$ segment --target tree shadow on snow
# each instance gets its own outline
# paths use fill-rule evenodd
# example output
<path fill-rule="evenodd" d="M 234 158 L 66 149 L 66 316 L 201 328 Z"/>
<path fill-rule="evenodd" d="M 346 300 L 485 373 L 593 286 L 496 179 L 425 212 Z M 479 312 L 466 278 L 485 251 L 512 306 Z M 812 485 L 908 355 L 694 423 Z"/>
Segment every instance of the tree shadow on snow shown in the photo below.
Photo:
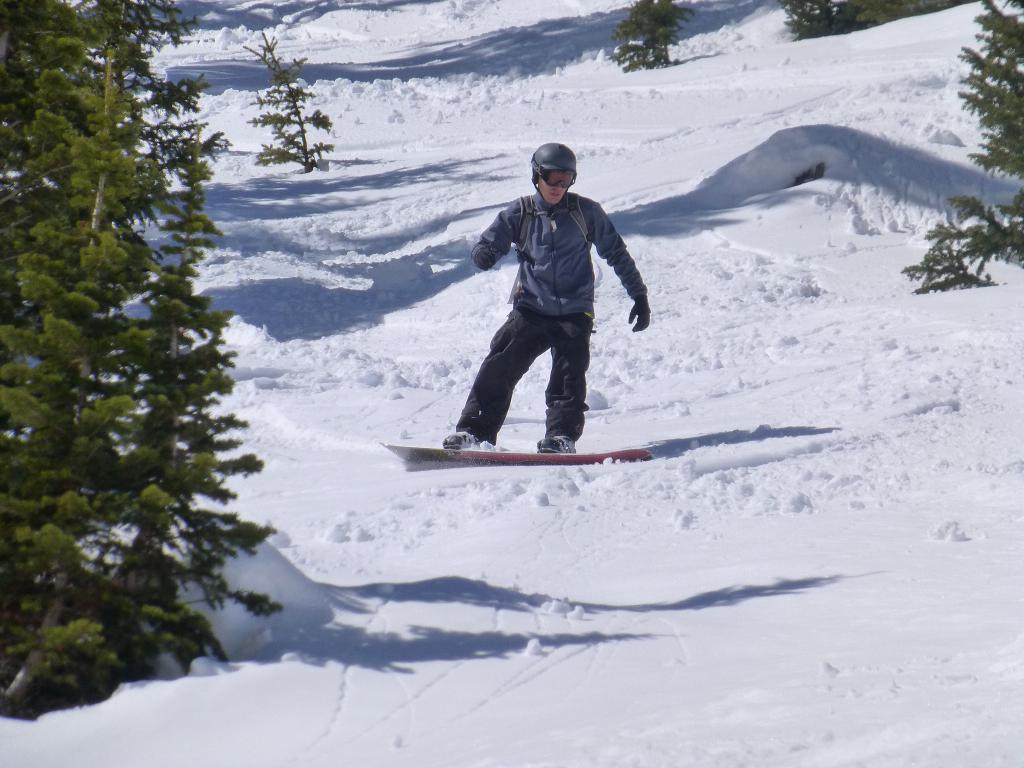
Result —
<path fill-rule="evenodd" d="M 288 277 L 251 281 L 205 291 L 218 308 L 232 311 L 247 323 L 264 328 L 276 339 L 319 338 L 377 322 L 386 314 L 425 300 L 475 272 L 464 239 L 425 248 L 419 252 L 382 261 L 374 257 L 399 249 L 413 241 L 439 235 L 462 218 L 476 215 L 482 209 L 468 209 L 454 215 L 436 216 L 407 228 L 370 236 L 338 234 L 331 242 L 330 251 L 315 251 L 272 222 L 320 213 L 331 213 L 373 205 L 355 194 L 366 190 L 380 191 L 439 181 L 481 180 L 478 169 L 480 160 L 443 162 L 352 177 L 277 174 L 248 181 L 245 185 L 210 184 L 207 193 L 209 215 L 223 228 L 238 261 L 272 252 L 301 255 L 292 258 L 313 273 L 323 272 L 323 280 Z M 365 288 L 338 287 L 347 280 L 365 283 Z"/>
<path fill-rule="evenodd" d="M 346 62 L 330 63 L 307 62 L 303 67 L 303 79 L 309 83 L 342 79 L 354 82 L 370 82 L 380 79 L 440 78 L 463 75 L 524 77 L 545 74 L 578 60 L 586 53 L 612 47 L 611 33 L 625 15 L 624 10 L 540 22 L 532 26 L 506 28 L 474 38 L 444 40 L 420 47 L 413 53 L 365 63 Z M 208 84 L 206 93 L 219 94 L 229 89 L 244 90 L 261 90 L 269 87 L 267 69 L 257 61 L 231 59 L 174 65 L 168 68 L 167 77 L 171 80 L 202 77 Z M 258 27 L 267 25 L 265 19 Z"/>
<path fill-rule="evenodd" d="M 179 0 L 177 5 L 184 18 L 198 18 L 200 29 L 216 29 L 243 26 L 256 30 L 279 25 L 287 19 L 289 23 L 305 23 L 317 20 L 325 14 L 341 10 L 385 12 L 398 9 L 404 6 L 446 2 L 448 0 L 318 0 L 314 2 L 307 0 L 259 0 L 255 2 L 239 3 L 236 7 L 226 8 L 222 0 Z"/>
<path fill-rule="evenodd" d="M 375 632 L 345 624 L 311 627 L 295 621 L 274 631 L 275 642 L 260 655 L 276 659 L 283 652 L 296 652 L 315 662 L 331 661 L 379 670 L 410 671 L 401 665 L 435 661 L 460 661 L 507 657 L 523 653 L 531 640 L 537 640 L 544 649 L 652 639 L 655 635 L 639 633 L 526 633 L 491 631 L 453 631 L 435 627 L 411 626 L 407 633 Z M 729 607 L 750 600 L 796 594 L 834 584 L 844 577 L 834 576 L 780 580 L 770 584 L 732 586 L 668 602 L 622 605 L 571 601 L 537 593 L 527 593 L 461 577 L 443 577 L 416 582 L 332 588 L 334 606 L 337 612 L 367 615 L 386 603 L 456 603 L 495 610 L 558 613 L 551 605 L 583 609 L 584 614 L 677 612 Z"/>
<path fill-rule="evenodd" d="M 246 322 L 265 329 L 274 338 L 280 341 L 302 338 L 319 338 L 377 322 L 385 315 L 427 299 L 469 276 L 474 271 L 463 242 L 425 249 L 419 253 L 382 262 L 338 268 L 347 277 L 369 279 L 373 284 L 367 289 L 331 287 L 298 278 L 286 278 L 253 282 L 225 288 L 216 288 L 204 292 L 213 299 L 215 308 L 230 310 Z"/>
<path fill-rule="evenodd" d="M 319 663 L 330 661 L 382 671 L 411 672 L 409 664 L 439 661 L 462 661 L 505 658 L 523 653 L 531 640 L 537 640 L 545 650 L 574 646 L 590 646 L 607 643 L 649 639 L 651 635 L 628 633 L 540 633 L 530 634 L 489 631 L 476 632 L 447 630 L 435 627 L 410 626 L 406 633 L 372 632 L 353 626 L 332 625 L 305 639 L 296 650 L 308 660 Z"/>
<path fill-rule="evenodd" d="M 459 661 L 504 658 L 523 653 L 533 639 L 545 650 L 651 639 L 656 636 L 648 633 L 563 632 L 551 633 L 538 632 L 460 631 L 417 625 L 410 626 L 404 633 L 375 632 L 346 623 L 345 615 L 371 615 L 386 603 L 459 604 L 495 610 L 555 614 L 579 607 L 585 615 L 690 611 L 733 606 L 750 600 L 796 594 L 834 584 L 844 577 L 836 576 L 782 579 L 770 584 L 732 586 L 668 602 L 621 605 L 571 601 L 537 593 L 527 593 L 461 577 L 443 577 L 408 583 L 384 583 L 350 587 L 325 587 L 331 606 L 287 610 L 288 615 L 273 625 L 273 641 L 256 653 L 256 660 L 277 660 L 282 653 L 296 653 L 314 664 L 330 661 L 384 671 L 409 672 L 405 665 L 435 661 Z"/>
<path fill-rule="evenodd" d="M 504 175 L 481 173 L 480 167 L 496 156 L 482 156 L 464 160 L 452 160 L 402 168 L 391 168 L 378 172 L 352 176 L 327 175 L 322 173 L 280 173 L 246 180 L 242 183 L 210 183 L 205 187 L 207 212 L 216 223 L 245 222 L 286 219 L 325 213 L 334 213 L 362 208 L 371 209 L 380 199 L 379 195 L 369 199 L 356 195 L 364 191 L 381 192 L 404 189 L 419 184 L 457 184 L 508 180 Z M 332 161 L 332 165 L 371 165 L 371 161 Z M 423 230 L 421 225 L 414 230 L 418 234 Z M 406 232 L 400 243 L 409 240 Z"/>
<path fill-rule="evenodd" d="M 306 82 L 342 80 L 369 82 L 380 79 L 440 78 L 463 75 L 527 77 L 551 73 L 594 52 L 614 49 L 613 31 L 626 15 L 625 9 L 586 15 L 543 20 L 529 26 L 504 28 L 475 38 L 443 40 L 419 47 L 411 54 L 394 56 L 373 62 L 305 63 L 302 73 Z M 293 21 L 307 21 L 326 12 L 339 10 L 337 3 L 265 3 L 248 6 L 241 12 L 215 12 L 205 3 L 193 0 L 182 5 L 193 15 L 206 15 L 205 27 L 236 26 L 242 24 L 253 29 L 267 28 L 289 14 L 301 13 Z M 203 76 L 209 85 L 208 92 L 215 94 L 228 89 L 257 90 L 268 87 L 266 68 L 256 61 L 222 60 L 171 66 L 167 76 L 173 80 Z M 774 5 L 774 0 L 741 0 L 701 6 L 694 18 L 682 28 L 681 40 L 721 28 Z M 407 4 L 397 0 L 387 3 L 349 3 L 339 9 L 388 10 Z"/>
<path fill-rule="evenodd" d="M 820 435 L 840 431 L 835 427 L 820 428 L 801 426 L 775 428 L 763 425 L 753 430 L 737 430 L 659 441 L 646 446 L 655 458 L 664 459 L 677 458 L 688 452 L 699 448 L 742 443 L 757 442 L 769 439 Z"/>
<path fill-rule="evenodd" d="M 829 586 L 841 580 L 841 575 L 796 579 L 781 579 L 771 584 L 757 585 L 737 585 L 695 595 L 676 601 L 634 604 L 630 605 L 582 602 L 555 597 L 541 593 L 525 593 L 515 589 L 495 586 L 483 581 L 451 576 L 434 578 L 417 582 L 372 584 L 355 587 L 337 587 L 334 592 L 338 600 L 352 610 L 362 601 L 441 603 L 457 603 L 479 607 L 523 612 L 540 609 L 557 601 L 573 607 L 579 607 L 588 613 L 626 612 L 633 613 L 694 610 L 731 606 L 754 599 L 801 593 L 814 588 Z"/>

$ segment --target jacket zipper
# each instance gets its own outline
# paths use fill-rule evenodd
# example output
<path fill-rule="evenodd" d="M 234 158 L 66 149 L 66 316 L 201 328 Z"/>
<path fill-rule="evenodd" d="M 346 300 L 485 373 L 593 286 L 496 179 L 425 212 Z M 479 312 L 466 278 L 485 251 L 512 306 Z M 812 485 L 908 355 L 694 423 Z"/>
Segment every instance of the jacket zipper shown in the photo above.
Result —
<path fill-rule="evenodd" d="M 558 288 L 557 274 L 558 262 L 556 257 L 555 240 L 555 233 L 557 229 L 554 219 L 554 211 L 551 211 L 547 216 L 551 233 L 551 251 L 552 277 L 552 291 L 557 304 L 558 314 L 562 315 L 563 303 Z"/>

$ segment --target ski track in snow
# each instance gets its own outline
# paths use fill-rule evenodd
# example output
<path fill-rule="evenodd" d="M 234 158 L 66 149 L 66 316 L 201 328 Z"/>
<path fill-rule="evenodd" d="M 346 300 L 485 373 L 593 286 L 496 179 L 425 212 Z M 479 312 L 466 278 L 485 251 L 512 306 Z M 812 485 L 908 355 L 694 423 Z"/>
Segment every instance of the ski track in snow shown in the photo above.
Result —
<path fill-rule="evenodd" d="M 1019 766 L 1024 650 L 1019 594 L 1024 463 L 1019 456 L 1024 372 L 1019 269 L 995 267 L 998 289 L 916 298 L 899 270 L 919 260 L 955 193 L 1004 201 L 1017 189 L 969 164 L 982 136 L 957 96 L 980 3 L 837 38 L 788 43 L 780 10 L 769 0 L 700 0 L 673 53 L 684 65 L 625 75 L 609 60 L 610 32 L 626 12 L 623 0 L 484 0 L 245 3 L 234 0 L 189 0 L 179 6 L 203 22 L 193 39 L 157 57 L 171 77 L 203 71 L 213 86 L 202 102 L 203 118 L 232 141 L 208 188 L 208 211 L 225 234 L 199 277 L 215 304 L 238 314 L 228 330 L 237 386 L 224 405 L 249 422 L 244 444 L 266 460 L 264 473 L 235 482 L 241 515 L 278 528 L 269 547 L 231 564 L 231 578 L 244 588 L 271 591 L 288 610 L 265 620 L 230 610 L 211 616 L 234 660 L 229 666 L 199 659 L 185 678 L 127 686 L 104 704 L 48 716 L 31 725 L 0 719 L 0 765 L 165 766 L 368 766 L 566 768 L 826 768 Z M 436 444 L 452 427 L 492 334 L 506 313 L 514 258 L 483 274 L 472 268 L 467 251 L 501 205 L 528 191 L 528 153 L 554 139 L 579 149 L 580 190 L 607 208 L 648 282 L 655 321 L 645 334 L 628 332 L 629 303 L 611 269 L 597 259 L 598 303 L 584 449 L 648 445 L 654 462 L 575 468 L 473 468 L 407 474 L 378 443 Z M 305 56 L 312 103 L 333 118 L 335 151 L 314 175 L 254 164 L 264 134 L 247 124 L 266 76 L 246 58 L 262 30 L 279 38 L 284 56 Z M 500 442 L 529 451 L 543 430 L 544 361 L 522 379 Z M 824 177 L 791 186 L 822 162 Z"/>

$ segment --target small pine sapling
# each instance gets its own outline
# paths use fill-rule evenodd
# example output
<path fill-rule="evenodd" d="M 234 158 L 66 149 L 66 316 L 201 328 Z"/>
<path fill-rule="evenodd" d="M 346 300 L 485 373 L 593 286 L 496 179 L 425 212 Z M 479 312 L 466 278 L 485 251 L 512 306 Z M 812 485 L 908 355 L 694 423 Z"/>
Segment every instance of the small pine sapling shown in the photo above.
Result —
<path fill-rule="evenodd" d="M 272 128 L 274 144 L 263 145 L 256 162 L 261 165 L 285 164 L 295 162 L 301 164 L 306 174 L 318 168 L 324 153 L 334 150 L 334 145 L 322 142 L 310 143 L 310 129 L 330 130 L 333 125 L 329 117 L 318 109 L 311 114 L 305 112 L 305 105 L 312 94 L 303 85 L 300 78 L 305 59 L 294 60 L 286 66 L 276 54 L 277 40 L 270 38 L 264 32 L 262 45 L 259 49 L 245 48 L 266 66 L 271 76 L 271 88 L 263 94 L 257 94 L 256 106 L 269 109 L 250 121 L 253 126 Z"/>
<path fill-rule="evenodd" d="M 677 41 L 680 28 L 694 13 L 692 9 L 676 6 L 672 0 L 638 0 L 631 8 L 628 15 L 614 30 L 613 39 L 621 43 L 614 53 L 613 58 L 626 72 L 648 69 L 668 67 L 674 63 L 669 54 L 669 47 Z"/>

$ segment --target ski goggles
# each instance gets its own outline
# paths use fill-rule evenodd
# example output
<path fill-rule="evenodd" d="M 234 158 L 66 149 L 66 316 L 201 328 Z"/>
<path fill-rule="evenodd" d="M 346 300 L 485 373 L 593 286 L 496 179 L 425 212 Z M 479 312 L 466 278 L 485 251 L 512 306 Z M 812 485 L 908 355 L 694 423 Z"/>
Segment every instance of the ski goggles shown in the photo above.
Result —
<path fill-rule="evenodd" d="M 547 186 L 552 187 L 566 189 L 570 188 L 574 183 L 576 179 L 576 174 L 569 171 L 561 170 L 543 170 L 539 173 L 541 178 Z"/>

